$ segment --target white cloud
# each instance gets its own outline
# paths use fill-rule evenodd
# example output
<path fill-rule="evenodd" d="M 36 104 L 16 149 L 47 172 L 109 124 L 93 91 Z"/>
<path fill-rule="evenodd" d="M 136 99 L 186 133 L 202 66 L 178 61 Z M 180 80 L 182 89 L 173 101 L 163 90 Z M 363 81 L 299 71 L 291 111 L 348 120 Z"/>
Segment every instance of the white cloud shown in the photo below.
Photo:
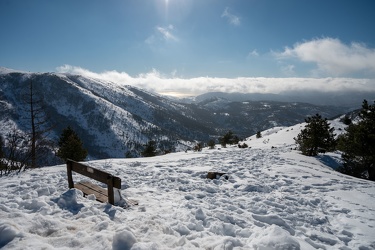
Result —
<path fill-rule="evenodd" d="M 327 38 L 322 38 L 295 44 L 292 48 L 286 47 L 284 51 L 280 53 L 274 53 L 280 59 L 295 58 L 303 62 L 314 63 L 318 66 L 318 71 L 324 74 L 330 74 L 336 76 L 343 76 L 355 73 L 375 73 L 375 49 L 371 49 L 360 43 L 352 43 L 349 45 L 342 43 L 339 39 Z"/>
<path fill-rule="evenodd" d="M 227 6 L 221 16 L 223 18 L 227 18 L 228 22 L 233 25 L 238 26 L 242 23 L 241 22 L 240 17 L 237 16 L 229 12 L 229 8 Z"/>
<path fill-rule="evenodd" d="M 111 71 L 105 71 L 101 73 L 96 73 L 83 68 L 69 65 L 64 65 L 56 68 L 57 72 L 63 73 L 67 73 L 81 75 L 92 78 L 102 79 L 103 80 L 115 82 L 120 84 L 124 83 L 125 84 L 128 82 L 132 82 L 133 78 L 126 73 L 125 72 Z"/>
<path fill-rule="evenodd" d="M 225 78 L 207 77 L 199 77 L 187 79 L 175 77 L 177 71 L 173 71 L 170 75 L 165 75 L 154 69 L 150 72 L 133 77 L 124 72 L 112 71 L 106 71 L 101 73 L 97 73 L 78 67 L 67 65 L 56 68 L 58 72 L 65 73 L 78 74 L 94 78 L 115 82 L 119 84 L 136 86 L 151 91 L 168 94 L 191 96 L 217 91 L 225 92 L 256 93 L 278 93 L 292 91 L 313 91 L 333 93 L 343 91 L 348 92 L 356 92 L 360 91 L 365 92 L 375 92 L 375 79 L 332 78 L 274 78 L 252 77 Z M 289 70 L 294 70 L 293 66 L 289 66 Z"/>
<path fill-rule="evenodd" d="M 291 76 L 295 75 L 295 65 L 289 64 L 288 65 L 282 66 L 281 69 L 283 73 L 287 76 Z"/>
<path fill-rule="evenodd" d="M 161 41 L 159 40 L 170 42 L 168 41 L 173 41 L 175 42 L 179 40 L 172 32 L 174 31 L 174 27 L 173 25 L 169 25 L 165 27 L 160 26 L 156 26 L 155 29 L 156 32 L 150 36 L 145 40 L 145 43 L 149 44 L 153 44 L 158 41 Z"/>
<path fill-rule="evenodd" d="M 157 31 L 163 36 L 164 40 L 169 41 L 176 41 L 178 40 L 177 37 L 172 34 L 173 29 L 174 29 L 172 25 L 171 25 L 167 27 L 159 27 L 161 26 L 156 27 Z"/>
<path fill-rule="evenodd" d="M 258 57 L 259 55 L 259 54 L 255 48 L 254 50 L 250 52 L 248 56 Z"/>

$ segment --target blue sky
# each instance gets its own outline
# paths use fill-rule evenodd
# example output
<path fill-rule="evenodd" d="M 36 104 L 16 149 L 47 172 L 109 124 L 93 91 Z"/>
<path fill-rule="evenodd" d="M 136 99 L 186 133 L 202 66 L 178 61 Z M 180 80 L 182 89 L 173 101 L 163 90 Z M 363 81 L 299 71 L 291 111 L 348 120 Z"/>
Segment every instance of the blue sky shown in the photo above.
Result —
<path fill-rule="evenodd" d="M 371 0 L 282 0 L 82 0 L 0 0 L 0 20 L 1 26 L 0 53 L 0 66 L 10 68 L 34 72 L 60 71 L 81 72 L 102 74 L 110 72 L 134 78 L 145 78 L 150 75 L 161 78 L 191 79 L 202 77 L 230 79 L 236 79 L 240 77 L 291 78 L 324 78 L 328 77 L 374 79 L 375 75 L 375 1 Z"/>

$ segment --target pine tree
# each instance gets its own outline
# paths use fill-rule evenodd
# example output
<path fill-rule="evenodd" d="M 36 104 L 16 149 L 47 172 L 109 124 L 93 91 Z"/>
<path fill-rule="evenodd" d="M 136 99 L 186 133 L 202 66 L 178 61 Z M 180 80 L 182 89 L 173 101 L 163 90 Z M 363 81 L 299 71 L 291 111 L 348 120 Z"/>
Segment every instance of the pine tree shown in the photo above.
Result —
<path fill-rule="evenodd" d="M 375 105 L 369 105 L 367 101 L 364 100 L 360 114 L 360 122 L 350 124 L 346 129 L 346 133 L 339 137 L 338 149 L 343 152 L 342 156 L 343 164 L 338 170 L 343 173 L 356 177 L 369 179 L 375 181 Z"/>
<path fill-rule="evenodd" d="M 262 137 L 262 135 L 260 131 L 259 130 L 256 134 L 256 138 L 258 138 L 258 139 Z"/>
<path fill-rule="evenodd" d="M 210 149 L 214 149 L 215 147 L 215 142 L 212 138 L 211 140 L 209 140 L 208 144 L 206 145 L 208 145 Z"/>
<path fill-rule="evenodd" d="M 239 140 L 238 136 L 234 135 L 232 131 L 228 131 L 224 136 L 219 138 L 219 141 L 222 146 L 223 147 L 225 148 L 227 144 L 231 144 L 230 145 L 234 144 L 238 144 Z"/>
<path fill-rule="evenodd" d="M 334 150 L 336 142 L 334 136 L 335 136 L 334 132 L 334 128 L 330 128 L 330 124 L 328 123 L 326 118 L 324 119 L 318 114 L 314 115 L 316 116 L 308 117 L 305 121 L 307 124 L 303 130 L 298 134 L 297 138 L 294 138 L 295 142 L 298 144 L 299 148 L 302 152 L 302 154 L 309 156 L 316 156 L 320 152 L 325 152 Z"/>
<path fill-rule="evenodd" d="M 65 162 L 68 158 L 69 159 L 76 161 L 82 161 L 86 158 L 88 154 L 87 150 L 83 147 L 83 144 L 78 136 L 71 128 L 72 127 L 66 127 L 68 128 L 64 129 L 59 139 L 58 145 L 59 147 L 57 154 L 57 156 L 64 160 Z"/>
<path fill-rule="evenodd" d="M 141 155 L 144 157 L 151 157 L 156 156 L 156 142 L 152 140 L 150 141 L 145 145 L 145 149 L 141 152 Z"/>

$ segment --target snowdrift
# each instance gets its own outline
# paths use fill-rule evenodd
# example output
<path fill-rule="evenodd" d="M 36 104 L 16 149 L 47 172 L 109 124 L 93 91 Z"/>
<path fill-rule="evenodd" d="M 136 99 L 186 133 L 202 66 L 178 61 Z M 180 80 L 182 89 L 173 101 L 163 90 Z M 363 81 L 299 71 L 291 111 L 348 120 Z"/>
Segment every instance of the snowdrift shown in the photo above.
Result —
<path fill-rule="evenodd" d="M 249 137 L 246 142 L 251 148 L 241 149 L 236 147 L 205 149 L 201 152 L 184 152 L 149 158 L 125 159 L 112 159 L 88 162 L 91 166 L 111 172 L 122 179 L 122 197 L 139 200 L 139 205 L 127 209 L 97 202 L 92 197 L 84 198 L 78 189 L 68 190 L 68 186 L 65 165 L 44 168 L 0 179 L 0 248 L 5 249 L 128 249 L 136 250 L 147 249 L 375 249 L 375 183 L 342 175 L 325 163 L 337 161 L 334 154 L 326 155 L 331 161 L 302 156 L 295 148 L 293 139 L 302 125 L 286 128 L 276 128 L 262 132 L 263 138 Z M 226 172 L 229 177 L 212 180 L 205 178 L 208 171 Z M 74 179 L 85 178 L 78 175 Z"/>

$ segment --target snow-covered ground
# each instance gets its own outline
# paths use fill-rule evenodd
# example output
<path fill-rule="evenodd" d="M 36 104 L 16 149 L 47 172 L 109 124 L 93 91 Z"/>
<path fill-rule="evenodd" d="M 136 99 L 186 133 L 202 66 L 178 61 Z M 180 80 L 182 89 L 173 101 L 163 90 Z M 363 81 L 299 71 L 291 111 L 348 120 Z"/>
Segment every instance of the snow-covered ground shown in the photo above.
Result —
<path fill-rule="evenodd" d="M 334 154 L 316 157 L 304 157 L 296 151 L 293 139 L 298 133 L 302 125 L 286 128 L 276 128 L 262 132 L 263 138 L 257 139 L 253 136 L 245 142 L 252 148 L 242 149 L 232 147 L 211 150 L 205 149 L 201 152 L 184 152 L 149 158 L 125 159 L 112 159 L 88 162 L 91 166 L 105 169 L 122 179 L 121 195 L 125 198 L 138 200 L 139 204 L 126 209 L 97 202 L 91 197 L 85 199 L 80 191 L 67 188 L 66 166 L 62 165 L 39 169 L 0 179 L 0 248 L 7 249 L 207 249 L 375 249 L 375 183 L 343 175 L 331 169 L 339 158 Z M 213 180 L 205 179 L 208 171 L 226 172 L 229 179 L 224 178 Z M 86 177 L 74 175 L 75 182 Z"/>

